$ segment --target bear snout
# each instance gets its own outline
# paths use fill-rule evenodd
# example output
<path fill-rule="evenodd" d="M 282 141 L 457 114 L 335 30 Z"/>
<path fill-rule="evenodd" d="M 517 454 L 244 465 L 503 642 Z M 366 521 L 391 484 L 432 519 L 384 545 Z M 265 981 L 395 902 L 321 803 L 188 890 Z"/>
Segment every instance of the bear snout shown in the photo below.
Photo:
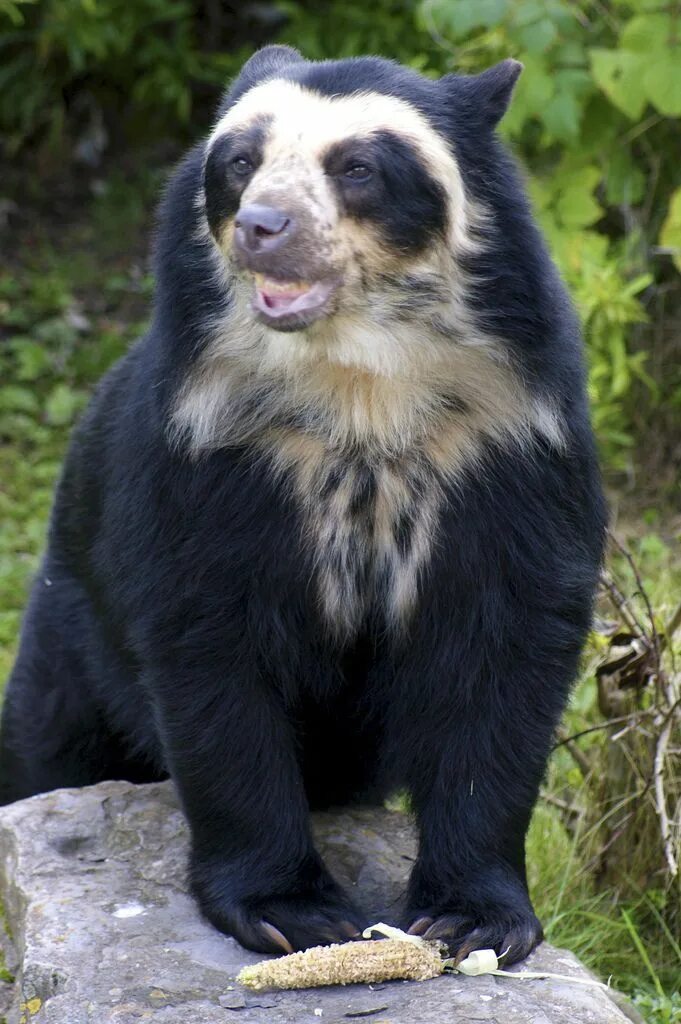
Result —
<path fill-rule="evenodd" d="M 251 203 L 240 208 L 235 219 L 234 245 L 246 256 L 263 252 L 271 253 L 280 249 L 290 238 L 296 229 L 296 219 L 293 214 L 273 206 Z"/>

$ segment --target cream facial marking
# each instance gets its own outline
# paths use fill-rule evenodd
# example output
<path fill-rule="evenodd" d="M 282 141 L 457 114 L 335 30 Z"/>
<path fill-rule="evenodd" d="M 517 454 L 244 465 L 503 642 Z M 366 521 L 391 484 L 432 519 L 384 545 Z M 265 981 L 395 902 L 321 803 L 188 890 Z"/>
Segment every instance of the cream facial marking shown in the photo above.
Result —
<path fill-rule="evenodd" d="M 404 100 L 371 92 L 329 98 L 290 81 L 272 80 L 247 92 L 218 122 L 207 142 L 206 166 L 216 183 L 214 153 L 232 157 L 227 198 L 207 196 L 207 208 L 222 260 L 252 285 L 248 301 L 257 320 L 282 332 L 308 328 L 314 321 L 344 312 L 357 312 L 357 298 L 369 292 L 384 292 L 385 280 L 405 275 L 411 268 L 446 281 L 442 296 L 461 308 L 458 293 L 466 282 L 455 264 L 461 257 L 479 250 L 484 211 L 467 197 L 454 153 L 421 113 Z M 376 179 L 392 172 L 391 192 L 374 209 L 375 218 L 365 215 L 361 189 L 348 184 L 342 165 L 343 153 L 352 166 L 354 150 L 361 166 L 368 149 L 370 163 L 372 146 L 380 156 Z M 433 220 L 428 230 L 417 214 L 410 227 L 400 224 L 410 203 L 406 191 L 400 205 L 400 190 L 408 188 L 417 173 L 422 175 L 414 206 L 422 210 L 427 196 Z M 252 224 L 260 211 L 263 228 L 282 214 L 281 223 L 291 223 L 263 246 L 253 245 L 249 229 L 240 223 L 244 218 Z M 275 298 L 253 278 L 258 273 L 285 284 L 305 281 L 307 292 L 294 298 Z M 234 174 L 234 162 L 252 156 L 252 173 L 246 178 Z M 399 178 L 395 169 L 410 159 L 406 154 L 412 153 L 410 170 Z M 386 241 L 389 224 L 398 229 L 396 239 Z M 215 210 L 225 209 L 222 225 L 212 216 Z M 420 233 L 422 246 L 410 252 Z M 459 307 L 453 320 L 462 320 Z M 434 230 L 440 220 L 443 232 Z"/>
<path fill-rule="evenodd" d="M 218 122 L 208 141 L 207 165 L 213 152 L 229 139 L 257 138 L 257 167 L 240 195 L 241 208 L 266 203 L 291 213 L 299 222 L 298 234 L 277 255 L 257 254 L 249 267 L 238 266 L 234 256 L 235 235 L 234 218 L 229 218 L 214 232 L 221 251 L 220 261 L 252 286 L 245 302 L 265 325 L 288 331 L 310 327 L 313 320 L 341 315 L 366 323 L 368 306 L 376 317 L 392 323 L 406 307 L 432 306 L 439 299 L 438 312 L 451 333 L 471 339 L 475 334 L 461 297 L 467 281 L 456 259 L 480 248 L 479 230 L 484 213 L 466 197 L 458 165 L 448 145 L 417 110 L 403 100 L 374 93 L 328 98 L 293 83 L 277 80 L 252 89 Z M 382 133 L 393 133 L 401 144 L 409 144 L 441 193 L 448 236 L 435 238 L 427 251 L 414 255 L 386 243 L 377 224 L 348 216 L 323 163 L 330 152 L 357 139 L 379 139 Z M 276 297 L 253 274 L 285 284 L 305 281 L 307 293 L 289 298 Z M 352 344 L 352 354 L 338 351 L 339 361 L 358 359 L 373 370 L 376 362 L 365 345 Z M 436 289 L 412 287 L 419 279 L 436 281 Z M 385 202 L 399 208 L 399 196 Z M 280 355 L 292 347 L 280 345 Z M 400 285 L 409 276 L 410 288 Z"/>
<path fill-rule="evenodd" d="M 266 181 L 268 190 L 289 190 L 294 181 L 301 187 L 298 173 L 304 172 L 305 186 L 310 189 L 307 197 L 324 227 L 331 228 L 337 218 L 335 201 L 321 168 L 321 156 L 336 143 L 354 137 L 369 137 L 379 131 L 397 131 L 400 137 L 414 146 L 435 179 L 445 185 L 449 196 L 449 244 L 456 251 L 465 252 L 476 245 L 473 235 L 475 215 L 467 202 L 460 172 L 456 160 L 446 143 L 415 108 L 401 99 L 376 93 L 361 93 L 348 96 L 327 97 L 304 88 L 296 83 L 275 79 L 251 89 L 217 123 L 208 140 L 208 151 L 221 136 L 236 129 L 241 129 L 265 115 L 274 115 L 266 143 L 263 162 L 244 195 L 255 195 Z"/>

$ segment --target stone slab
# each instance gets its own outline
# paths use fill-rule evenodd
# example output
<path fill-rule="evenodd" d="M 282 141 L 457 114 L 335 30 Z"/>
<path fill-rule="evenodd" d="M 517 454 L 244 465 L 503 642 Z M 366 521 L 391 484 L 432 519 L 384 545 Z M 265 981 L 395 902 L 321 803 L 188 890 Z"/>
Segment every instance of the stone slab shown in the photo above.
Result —
<path fill-rule="evenodd" d="M 234 980 L 241 967 L 261 959 L 203 921 L 185 887 L 188 830 L 171 783 L 143 786 L 111 782 L 80 790 L 63 790 L 22 801 L 0 810 L 0 899 L 5 905 L 17 963 L 17 984 L 7 1024 L 231 1024 L 280 1024 L 291 1021 L 343 1024 L 364 1020 L 378 1024 L 624 1024 L 629 1018 L 603 990 L 565 982 L 446 976 L 424 983 L 394 982 L 378 986 L 358 985 L 293 992 L 257 994 L 242 989 Z M 332 870 L 379 919 L 394 920 L 416 850 L 408 817 L 377 808 L 315 815 L 314 826 L 318 844 Z M 545 970 L 581 978 L 589 976 L 572 954 L 543 945 L 524 965 L 527 969 Z"/>

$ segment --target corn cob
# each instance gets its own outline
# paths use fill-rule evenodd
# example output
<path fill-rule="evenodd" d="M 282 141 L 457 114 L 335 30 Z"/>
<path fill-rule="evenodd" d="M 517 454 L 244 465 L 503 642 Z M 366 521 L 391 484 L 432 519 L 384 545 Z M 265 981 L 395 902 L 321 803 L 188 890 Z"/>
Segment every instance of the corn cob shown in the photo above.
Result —
<path fill-rule="evenodd" d="M 380 941 L 357 941 L 327 946 L 319 946 L 271 960 L 261 962 L 243 968 L 236 980 L 247 987 L 258 991 L 271 988 L 284 989 L 308 988 L 327 985 L 380 982 L 394 979 L 425 980 L 438 976 L 444 970 L 438 942 L 387 939 Z"/>
<path fill-rule="evenodd" d="M 377 983 L 390 980 L 428 980 L 448 971 L 470 976 L 491 975 L 519 980 L 554 979 L 564 982 L 607 989 L 606 985 L 591 978 L 586 979 L 547 972 L 520 971 L 512 972 L 499 969 L 499 959 L 493 949 L 475 950 L 459 963 L 452 959 L 442 959 L 443 947 L 440 942 L 426 940 L 380 922 L 365 930 L 363 935 L 366 940 L 374 933 L 387 937 L 381 942 L 357 941 L 328 946 L 319 946 L 243 968 L 235 980 L 256 991 L 273 988 L 292 989 L 359 983 Z"/>

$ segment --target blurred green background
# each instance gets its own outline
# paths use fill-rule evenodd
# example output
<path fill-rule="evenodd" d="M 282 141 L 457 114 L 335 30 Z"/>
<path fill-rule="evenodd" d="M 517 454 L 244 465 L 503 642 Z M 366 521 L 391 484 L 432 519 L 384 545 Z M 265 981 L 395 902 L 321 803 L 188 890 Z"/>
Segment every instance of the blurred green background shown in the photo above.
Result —
<path fill-rule="evenodd" d="M 144 328 L 152 287 L 147 255 L 156 197 L 170 166 L 187 144 L 209 128 L 220 91 L 255 47 L 271 40 L 292 43 L 311 59 L 375 52 L 408 63 L 428 75 L 479 71 L 508 55 L 522 60 L 525 70 L 501 130 L 525 167 L 535 209 L 582 317 L 587 342 L 592 406 L 618 545 L 612 548 L 595 631 L 532 826 L 530 858 L 534 896 L 551 941 L 567 945 L 633 996 L 647 1022 L 681 1022 L 681 889 L 675 866 L 681 844 L 681 774 L 680 681 L 673 650 L 679 647 L 681 492 L 681 3 L 656 0 L 348 0 L 344 2 L 226 2 L 207 0 L 0 0 L 0 687 L 11 666 L 23 603 L 42 546 L 52 491 L 71 426 L 99 376 Z M 655 764 L 662 767 L 662 798 L 655 784 Z"/>

